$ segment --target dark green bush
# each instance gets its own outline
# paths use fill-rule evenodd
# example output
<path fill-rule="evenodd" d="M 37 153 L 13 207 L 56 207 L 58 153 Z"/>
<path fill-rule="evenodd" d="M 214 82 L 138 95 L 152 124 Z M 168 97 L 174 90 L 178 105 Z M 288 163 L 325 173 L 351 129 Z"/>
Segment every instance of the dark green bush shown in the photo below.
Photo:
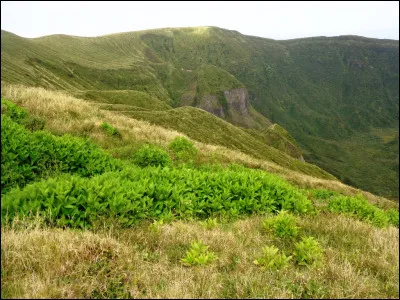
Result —
<path fill-rule="evenodd" d="M 194 160 L 195 159 L 198 152 L 197 148 L 194 145 L 191 141 L 184 137 L 176 137 L 169 143 L 168 148 L 172 151 L 176 161 L 181 162 L 189 162 Z"/>
<path fill-rule="evenodd" d="M 135 152 L 133 156 L 133 160 L 135 164 L 141 167 L 154 166 L 162 166 L 162 167 L 171 165 L 171 159 L 167 151 L 163 149 L 153 145 L 145 144 L 139 150 Z"/>
<path fill-rule="evenodd" d="M 47 132 L 42 131 L 30 132 L 20 125 L 11 120 L 9 116 L 3 115 L 1 119 L 1 194 L 5 193 L 12 187 L 17 185 L 23 186 L 32 181 L 55 173 L 66 172 L 74 173 L 84 176 L 90 176 L 103 173 L 107 171 L 120 169 L 119 162 L 106 153 L 97 146 L 87 141 L 67 135 L 61 137 L 57 137 Z"/>

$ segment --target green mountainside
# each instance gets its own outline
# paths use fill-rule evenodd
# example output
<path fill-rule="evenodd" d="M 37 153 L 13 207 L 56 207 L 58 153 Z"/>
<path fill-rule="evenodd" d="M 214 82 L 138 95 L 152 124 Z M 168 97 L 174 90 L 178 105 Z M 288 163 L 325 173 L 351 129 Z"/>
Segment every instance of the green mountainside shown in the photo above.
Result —
<path fill-rule="evenodd" d="M 280 41 L 243 35 L 237 32 L 213 27 L 162 29 L 116 34 L 92 38 L 55 35 L 32 39 L 24 39 L 6 31 L 1 31 L 1 61 L 2 81 L 67 91 L 75 96 L 99 103 L 104 108 L 175 129 L 201 141 L 226 145 L 226 141 L 202 140 L 202 124 L 189 128 L 187 120 L 201 113 L 197 110 L 179 106 L 192 106 L 201 108 L 237 126 L 246 142 L 234 141 L 242 145 L 233 147 L 256 157 L 266 157 L 263 148 L 271 146 L 296 158 L 295 164 L 302 164 L 302 158 L 321 167 L 346 183 L 387 197 L 398 198 L 398 154 L 399 52 L 398 41 L 372 39 L 354 36 L 322 37 Z M 201 121 L 216 120 L 208 116 Z"/>
<path fill-rule="evenodd" d="M 1 117 L 1 298 L 64 298 L 68 299 L 173 298 L 185 299 L 216 298 L 377 299 L 399 299 L 399 203 L 347 185 L 316 165 L 305 162 L 297 141 L 283 126 L 270 121 L 251 105 L 252 91 L 240 80 L 225 69 L 208 62 L 189 68 L 176 67 L 171 53 L 170 62 L 162 62 L 165 58 L 146 47 L 132 34 L 115 35 L 93 39 L 59 36 L 28 40 L 3 32 L 2 48 Z M 364 132 L 319 148 L 323 157 L 330 157 L 340 148 L 353 161 L 361 147 L 365 153 L 365 160 L 389 161 L 399 159 L 393 150 L 398 141 L 398 129 L 387 127 Z M 349 171 L 348 176 L 364 176 L 365 161 L 355 160 L 359 165 Z M 391 185 L 382 185 L 383 193 L 391 193 Z M 207 34 L 208 28 L 199 28 L 195 33 Z M 123 64 L 129 57 L 133 56 L 131 67 Z M 57 38 L 64 44 L 65 51 L 58 47 Z M 378 172 L 386 174 L 385 163 Z M 112 57 L 110 48 L 118 49 Z M 131 44 L 123 44 L 129 36 Z"/>

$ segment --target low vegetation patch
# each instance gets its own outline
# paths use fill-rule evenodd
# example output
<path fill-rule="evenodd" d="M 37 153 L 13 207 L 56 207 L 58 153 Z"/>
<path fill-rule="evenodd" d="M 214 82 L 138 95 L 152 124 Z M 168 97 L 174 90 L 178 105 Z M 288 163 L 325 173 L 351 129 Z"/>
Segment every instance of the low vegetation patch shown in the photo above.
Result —
<path fill-rule="evenodd" d="M 303 237 L 301 241 L 295 244 L 294 256 L 296 260 L 299 265 L 309 266 L 313 266 L 318 265 L 322 262 L 323 254 L 323 250 L 320 246 L 318 242 L 312 237 Z"/>
<path fill-rule="evenodd" d="M 21 125 L 16 123 L 8 115 L 3 115 L 1 119 L 1 134 L 2 138 L 1 161 L 1 190 L 2 194 L 6 192 L 11 188 L 15 186 L 22 187 L 35 180 L 52 175 L 62 173 L 72 173 L 87 177 L 102 173 L 108 171 L 120 169 L 120 163 L 94 144 L 88 141 L 68 135 L 58 137 L 44 131 L 39 131 L 31 132 Z"/>
<path fill-rule="evenodd" d="M 117 128 L 115 128 L 106 122 L 103 122 L 100 127 L 109 134 L 113 136 L 120 136 L 120 134 Z"/>
<path fill-rule="evenodd" d="M 262 249 L 263 254 L 260 258 L 256 259 L 253 263 L 262 267 L 273 270 L 278 270 L 288 266 L 289 261 L 292 259 L 292 256 L 287 256 L 283 253 L 279 253 L 279 249 L 274 246 L 267 246 Z"/>
<path fill-rule="evenodd" d="M 10 101 L 2 98 L 1 101 L 1 114 L 9 117 L 15 122 L 22 125 L 28 129 L 33 131 L 38 130 L 42 130 L 46 124 L 44 120 L 35 116 L 30 115 L 26 109 L 17 105 Z"/>
<path fill-rule="evenodd" d="M 274 232 L 273 233 L 276 237 L 289 238 L 295 238 L 298 234 L 299 228 L 296 224 L 296 218 L 292 215 L 286 211 L 282 210 L 277 216 L 271 217 L 264 220 L 263 225 L 264 229 Z"/>
<path fill-rule="evenodd" d="M 141 146 L 143 141 L 135 141 L 135 146 L 126 145 L 126 162 L 114 159 L 97 146 L 83 139 L 67 135 L 55 136 L 30 122 L 26 110 L 2 100 L 2 199 L 1 203 L 2 275 L 2 298 L 369 298 L 398 298 L 398 228 L 399 214 L 395 209 L 382 210 L 361 197 L 349 197 L 327 190 L 300 190 L 279 177 L 262 170 L 249 169 L 238 165 L 223 166 L 189 163 L 197 157 L 197 148 L 187 138 L 165 139 L 163 144 L 168 150 L 152 145 Z M 94 132 L 109 141 L 122 143 L 126 140 L 113 138 L 111 123 L 127 133 L 128 129 L 112 119 L 108 119 L 103 133 L 94 124 Z M 266 231 L 260 234 L 260 223 Z"/>
<path fill-rule="evenodd" d="M 216 218 L 209 218 L 205 220 L 200 222 L 201 225 L 206 229 L 210 230 L 217 227 L 218 226 L 218 222 Z"/>
<path fill-rule="evenodd" d="M 361 196 L 351 197 L 341 195 L 331 198 L 328 203 L 327 210 L 338 213 L 344 213 L 355 217 L 373 224 L 374 226 L 381 227 L 386 227 L 391 224 L 398 227 L 399 225 L 398 221 L 399 219 L 399 212 L 392 209 L 385 211 L 371 204 L 365 199 Z"/>
<path fill-rule="evenodd" d="M 186 138 L 184 137 L 176 137 L 169 143 L 168 147 L 172 152 L 176 161 L 179 162 L 183 162 L 185 163 L 194 161 L 197 155 L 198 151 L 194 144 Z"/>
<path fill-rule="evenodd" d="M 313 209 L 311 202 L 296 189 L 277 177 L 264 172 L 246 169 L 241 170 L 220 168 L 202 169 L 176 168 L 172 169 L 158 166 L 145 168 L 127 167 L 121 172 L 110 172 L 88 179 L 77 176 L 66 175 L 31 184 L 22 189 L 17 188 L 8 192 L 2 199 L 2 219 L 6 216 L 12 217 L 16 215 L 41 214 L 51 224 L 84 227 L 91 226 L 101 218 L 115 218 L 118 223 L 125 225 L 132 225 L 145 218 L 158 219 L 166 217 L 191 218 L 191 217 L 206 218 L 217 215 L 228 218 L 265 212 L 275 212 L 284 209 L 300 213 L 307 213 Z"/>
<path fill-rule="evenodd" d="M 171 165 L 172 162 L 168 152 L 161 148 L 153 145 L 145 144 L 139 150 L 135 152 L 133 156 L 133 160 L 135 164 L 141 167 L 154 166 L 159 166 L 163 167 Z"/>
<path fill-rule="evenodd" d="M 215 260 L 216 256 L 213 252 L 208 250 L 209 246 L 205 245 L 202 241 L 198 241 L 196 242 L 192 242 L 190 248 L 186 253 L 185 257 L 181 259 L 181 261 L 184 265 L 188 266 L 205 265 L 210 263 Z"/>

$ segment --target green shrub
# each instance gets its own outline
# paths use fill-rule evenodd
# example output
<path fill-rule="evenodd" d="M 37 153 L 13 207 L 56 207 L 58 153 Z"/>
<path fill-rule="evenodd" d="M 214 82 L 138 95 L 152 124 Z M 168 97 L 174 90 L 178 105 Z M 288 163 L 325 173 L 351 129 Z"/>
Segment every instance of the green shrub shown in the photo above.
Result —
<path fill-rule="evenodd" d="M 330 199 L 328 203 L 328 210 L 339 213 L 344 213 L 357 218 L 368 222 L 378 227 L 385 227 L 389 225 L 391 218 L 387 213 L 371 204 L 364 198 L 360 195 L 356 197 L 350 197 L 341 195 Z"/>
<path fill-rule="evenodd" d="M 19 124 L 21 124 L 26 117 L 28 116 L 28 112 L 25 108 L 18 106 L 12 102 L 6 99 L 2 98 L 1 101 L 1 113 L 5 115 L 10 117 L 13 121 Z"/>
<path fill-rule="evenodd" d="M 120 169 L 119 162 L 106 153 L 97 146 L 87 141 L 67 135 L 60 137 L 55 136 L 47 132 L 42 131 L 30 132 L 20 125 L 11 120 L 9 116 L 3 115 L 1 119 L 1 134 L 2 138 L 1 161 L 1 194 L 5 193 L 11 188 L 17 185 L 21 187 L 34 180 L 46 177 L 55 173 L 67 172 L 74 173 L 84 176 L 90 176 L 108 171 Z"/>
<path fill-rule="evenodd" d="M 116 136 L 120 136 L 120 134 L 118 130 L 109 124 L 105 122 L 103 122 L 100 127 L 105 131 L 111 135 Z"/>
<path fill-rule="evenodd" d="M 283 268 L 287 266 L 289 261 L 292 259 L 292 256 L 287 256 L 283 253 L 278 253 L 279 249 L 274 246 L 267 246 L 262 249 L 263 253 L 262 257 L 259 258 L 253 261 L 254 264 L 273 270 L 278 270 Z"/>
<path fill-rule="evenodd" d="M 29 115 L 28 111 L 24 108 L 17 105 L 10 101 L 5 99 L 1 99 L 1 106 L 2 114 L 11 118 L 15 122 L 23 126 L 32 131 L 41 130 L 45 127 L 45 121 L 37 117 Z"/>
<path fill-rule="evenodd" d="M 263 222 L 263 226 L 265 229 L 273 232 L 275 236 L 280 237 L 295 237 L 298 235 L 298 231 L 299 227 L 296 226 L 296 220 L 294 216 L 290 214 L 287 211 L 281 210 L 278 215 L 267 219 Z"/>
<path fill-rule="evenodd" d="M 181 162 L 189 162 L 194 160 L 198 152 L 197 148 L 194 145 L 191 141 L 184 137 L 175 137 L 168 145 L 169 149 L 173 152 L 176 161 Z"/>
<path fill-rule="evenodd" d="M 135 152 L 133 156 L 133 160 L 135 164 L 141 167 L 154 166 L 161 166 L 163 167 L 171 165 L 171 159 L 167 151 L 163 149 L 156 146 L 146 144 L 146 145 L 142 146 L 139 150 Z"/>
<path fill-rule="evenodd" d="M 190 248 L 186 253 L 185 257 L 181 259 L 181 261 L 184 265 L 189 266 L 203 265 L 211 263 L 216 257 L 214 253 L 208 250 L 209 246 L 204 245 L 202 241 L 197 241 L 199 242 L 192 242 Z"/>
<path fill-rule="evenodd" d="M 28 129 L 31 131 L 36 131 L 43 130 L 45 125 L 45 121 L 42 119 L 38 117 L 32 116 L 28 116 L 24 121 L 22 124 L 23 125 Z"/>
<path fill-rule="evenodd" d="M 300 202 L 304 196 L 297 189 L 278 177 L 259 170 L 244 169 L 240 171 L 218 168 L 201 170 L 192 168 L 171 168 L 155 167 L 141 168 L 134 166 L 125 166 L 121 172 L 110 172 L 89 178 L 83 178 L 75 176 L 65 176 L 53 178 L 30 184 L 22 189 L 16 188 L 3 195 L 1 203 L 2 219 L 7 213 L 10 219 L 17 215 L 39 214 L 50 224 L 57 226 L 86 227 L 95 226 L 102 219 L 111 219 L 123 226 L 131 226 L 144 219 L 165 220 L 175 218 L 198 218 L 205 219 L 211 217 L 234 218 L 240 215 L 249 215 L 259 213 L 270 213 L 280 211 L 287 201 L 292 202 L 297 198 Z"/>
<path fill-rule="evenodd" d="M 318 242 L 312 237 L 303 237 L 301 241 L 295 244 L 294 256 L 296 260 L 299 265 L 310 266 L 318 265 L 322 262 L 323 254 L 323 250 L 320 246 Z"/>
<path fill-rule="evenodd" d="M 389 219 L 389 223 L 393 225 L 394 226 L 399 227 L 399 211 L 397 210 L 392 209 L 388 209 L 386 212 L 386 214 Z"/>

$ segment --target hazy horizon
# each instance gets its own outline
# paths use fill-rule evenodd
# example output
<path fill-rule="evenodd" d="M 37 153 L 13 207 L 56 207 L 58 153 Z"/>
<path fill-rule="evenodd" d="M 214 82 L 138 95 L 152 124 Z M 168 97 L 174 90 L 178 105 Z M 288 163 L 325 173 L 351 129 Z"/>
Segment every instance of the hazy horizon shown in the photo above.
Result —
<path fill-rule="evenodd" d="M 162 2 L 123 2 L 119 1 L 109 2 L 94 2 L 82 1 L 78 2 L 8 1 L 1 1 L 1 29 L 26 38 L 34 38 L 57 34 L 63 34 L 84 37 L 92 37 L 127 32 L 166 28 L 194 27 L 203 26 L 217 27 L 237 31 L 243 34 L 279 40 L 324 36 L 328 37 L 344 35 L 355 35 L 371 38 L 399 40 L 399 1 L 349 2 L 244 2 L 180 2 L 176 1 Z"/>

